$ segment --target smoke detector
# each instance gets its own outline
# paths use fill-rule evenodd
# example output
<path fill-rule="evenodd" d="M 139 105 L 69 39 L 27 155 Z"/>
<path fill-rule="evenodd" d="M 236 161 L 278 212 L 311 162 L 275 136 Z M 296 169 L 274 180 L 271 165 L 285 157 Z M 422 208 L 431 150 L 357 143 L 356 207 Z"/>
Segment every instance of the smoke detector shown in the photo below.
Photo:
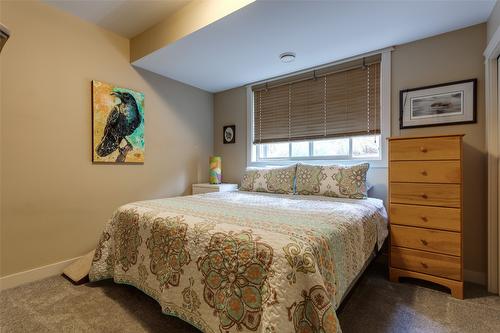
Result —
<path fill-rule="evenodd" d="M 296 56 L 295 53 L 291 52 L 287 52 L 280 54 L 280 60 L 284 63 L 289 63 L 294 61 Z"/>

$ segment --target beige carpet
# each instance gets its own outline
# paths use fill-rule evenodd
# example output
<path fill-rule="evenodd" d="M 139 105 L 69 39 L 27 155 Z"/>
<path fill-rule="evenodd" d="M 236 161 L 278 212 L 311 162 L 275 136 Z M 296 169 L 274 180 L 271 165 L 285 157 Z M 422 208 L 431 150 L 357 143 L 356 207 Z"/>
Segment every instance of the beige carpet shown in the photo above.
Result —
<path fill-rule="evenodd" d="M 6 291 L 0 293 L 0 332 L 157 332 L 180 333 L 200 332 L 176 318 L 163 315 L 159 306 L 156 302 L 133 287 L 115 284 L 110 281 L 104 281 L 75 286 L 62 277 L 58 276 Z M 407 283 L 393 284 L 385 279 L 385 269 L 376 263 L 370 267 L 339 310 L 339 317 L 344 333 L 355 332 L 500 332 L 500 297 L 489 295 L 479 286 L 468 285 L 466 289 L 466 300 L 462 301 L 451 298 L 447 293 Z"/>

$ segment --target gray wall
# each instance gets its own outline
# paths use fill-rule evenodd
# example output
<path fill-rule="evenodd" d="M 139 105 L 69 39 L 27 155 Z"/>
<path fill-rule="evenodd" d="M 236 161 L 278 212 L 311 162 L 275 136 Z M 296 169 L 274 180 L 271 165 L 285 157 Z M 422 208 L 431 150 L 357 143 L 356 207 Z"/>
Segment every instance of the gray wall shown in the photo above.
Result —
<path fill-rule="evenodd" d="M 246 168 L 247 128 L 247 99 L 245 87 L 241 87 L 214 94 L 214 101 L 214 115 L 214 154 L 222 156 L 222 172 L 223 182 L 230 183 L 239 183 Z M 236 136 L 234 144 L 223 144 L 223 125 L 236 125 Z"/>

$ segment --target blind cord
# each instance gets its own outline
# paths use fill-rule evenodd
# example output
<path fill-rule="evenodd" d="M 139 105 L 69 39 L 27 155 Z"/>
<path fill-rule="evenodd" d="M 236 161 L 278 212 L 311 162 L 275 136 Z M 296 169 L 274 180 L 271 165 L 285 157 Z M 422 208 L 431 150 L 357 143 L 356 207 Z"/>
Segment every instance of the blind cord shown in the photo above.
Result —
<path fill-rule="evenodd" d="M 261 143 L 262 137 L 262 91 L 260 91 L 259 94 L 259 143 Z"/>
<path fill-rule="evenodd" d="M 291 102 L 292 98 L 291 89 L 292 85 L 290 84 L 288 88 L 288 109 L 288 138 L 290 141 L 291 137 Z"/>
<path fill-rule="evenodd" d="M 368 66 L 367 69 L 367 134 L 371 133 L 370 132 L 370 66 Z"/>
<path fill-rule="evenodd" d="M 377 123 L 377 115 L 379 114 L 380 110 L 380 100 L 378 105 L 377 103 L 375 106 L 375 118 L 374 120 L 376 125 Z M 378 90 L 379 84 L 375 84 L 375 95 L 378 96 L 379 96 L 379 92 Z M 378 72 L 379 71 L 375 71 L 375 75 L 376 81 L 377 81 L 381 80 L 380 79 Z M 374 138 L 374 143 L 376 143 L 376 135 Z"/>
<path fill-rule="evenodd" d="M 327 76 L 325 76 L 324 79 L 324 99 L 323 103 L 324 113 L 324 135 L 326 138 L 327 134 Z"/>

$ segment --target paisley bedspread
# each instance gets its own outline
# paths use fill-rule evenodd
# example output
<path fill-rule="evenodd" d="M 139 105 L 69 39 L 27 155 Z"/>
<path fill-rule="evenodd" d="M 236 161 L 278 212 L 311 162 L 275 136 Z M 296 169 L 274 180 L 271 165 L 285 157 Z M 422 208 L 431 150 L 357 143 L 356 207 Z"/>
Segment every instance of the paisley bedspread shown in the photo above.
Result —
<path fill-rule="evenodd" d="M 380 199 L 357 200 L 295 195 L 282 195 L 246 192 L 235 192 L 224 192 L 130 203 L 119 208 L 106 226 L 98 244 L 90 274 L 90 281 L 113 278 L 115 282 L 133 285 L 159 302 L 164 313 L 178 317 L 205 332 L 309 332 L 328 333 L 341 331 L 335 311 L 348 287 L 360 271 L 376 245 L 380 248 L 387 234 L 386 212 Z"/>

